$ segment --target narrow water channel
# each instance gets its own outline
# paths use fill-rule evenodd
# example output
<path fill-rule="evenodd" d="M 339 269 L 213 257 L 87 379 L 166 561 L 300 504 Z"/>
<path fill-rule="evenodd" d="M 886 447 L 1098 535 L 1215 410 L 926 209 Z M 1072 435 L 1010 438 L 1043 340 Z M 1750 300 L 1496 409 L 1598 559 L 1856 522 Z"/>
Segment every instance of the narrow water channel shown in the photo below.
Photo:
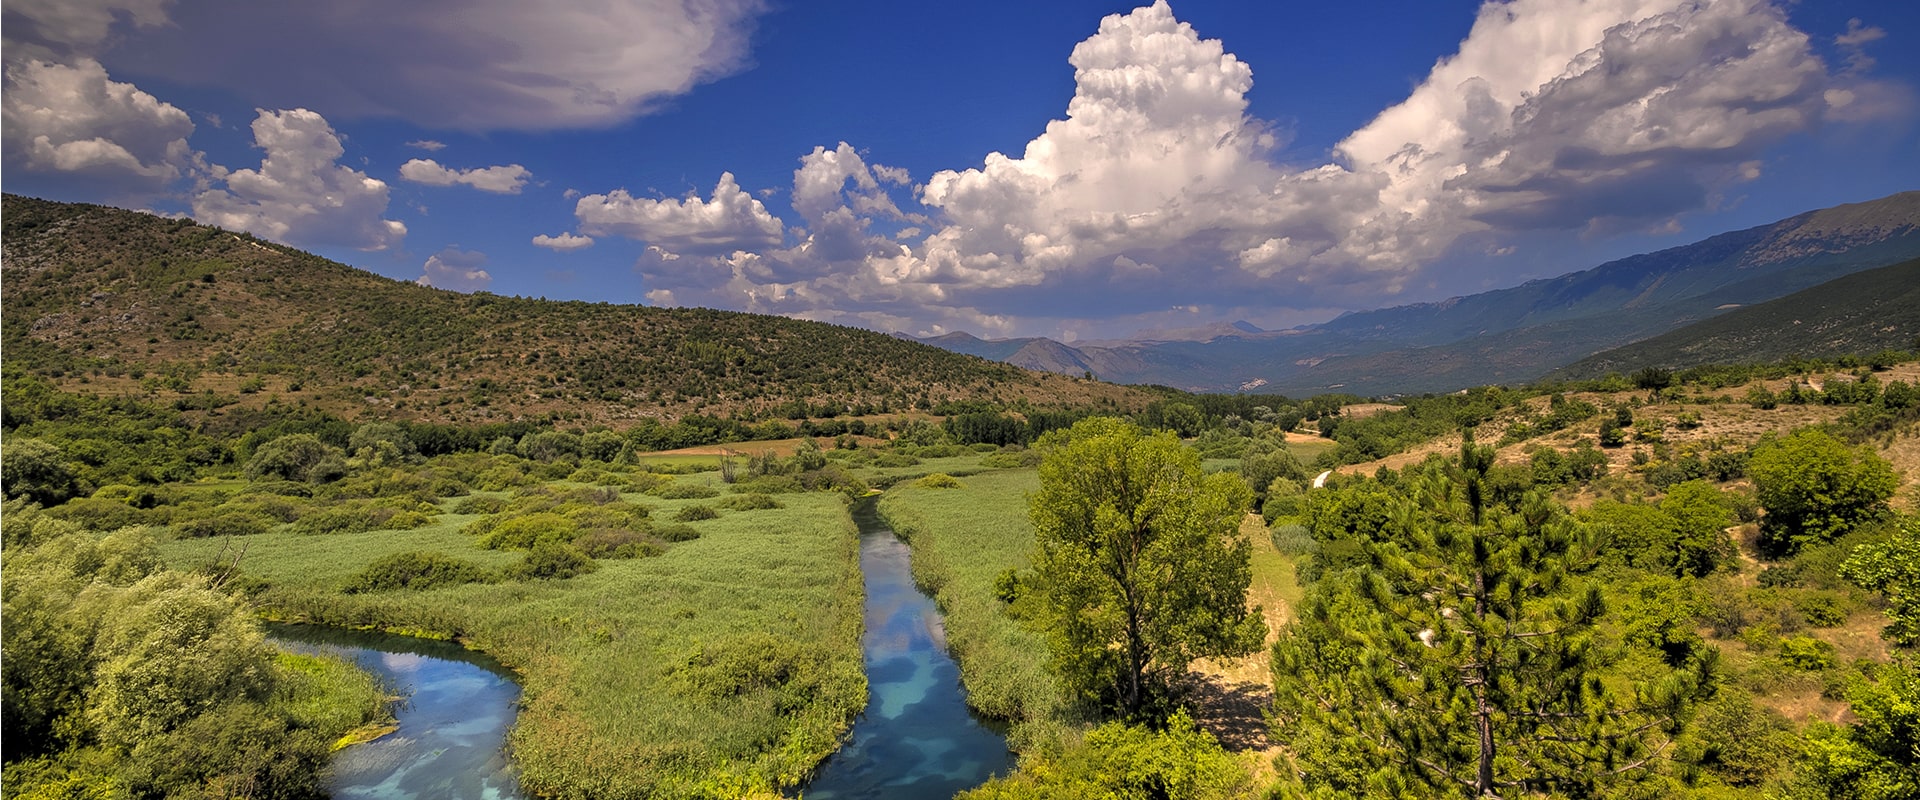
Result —
<path fill-rule="evenodd" d="M 399 730 L 383 738 L 339 751 L 333 759 L 328 791 L 335 800 L 424 800 L 442 798 L 485 800 L 519 800 L 522 796 L 503 748 L 520 692 L 510 673 L 487 657 L 454 644 L 417 638 L 306 625 L 268 625 L 269 635 L 281 646 L 297 651 L 330 653 L 354 661 L 405 698 L 396 711 Z"/>
<path fill-rule="evenodd" d="M 869 685 L 869 705 L 852 730 L 850 742 L 823 764 L 817 777 L 802 788 L 806 800 L 843 800 L 881 798 L 941 800 L 1012 770 L 1013 760 L 1003 733 L 987 726 L 967 708 L 957 666 L 947 653 L 941 618 L 932 600 L 919 591 L 911 578 L 909 549 L 881 519 L 872 499 L 855 504 L 852 514 L 861 534 L 861 563 L 866 591 L 864 649 Z"/>

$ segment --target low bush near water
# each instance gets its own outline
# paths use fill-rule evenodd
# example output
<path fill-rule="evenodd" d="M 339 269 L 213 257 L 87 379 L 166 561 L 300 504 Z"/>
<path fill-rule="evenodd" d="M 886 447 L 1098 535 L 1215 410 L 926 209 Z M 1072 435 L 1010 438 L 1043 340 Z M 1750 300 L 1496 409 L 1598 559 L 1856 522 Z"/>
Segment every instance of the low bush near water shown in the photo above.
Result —
<path fill-rule="evenodd" d="M 493 574 L 480 565 L 441 553 L 412 551 L 392 554 L 375 560 L 349 582 L 343 589 L 347 594 L 404 589 L 426 589 L 492 580 Z"/>

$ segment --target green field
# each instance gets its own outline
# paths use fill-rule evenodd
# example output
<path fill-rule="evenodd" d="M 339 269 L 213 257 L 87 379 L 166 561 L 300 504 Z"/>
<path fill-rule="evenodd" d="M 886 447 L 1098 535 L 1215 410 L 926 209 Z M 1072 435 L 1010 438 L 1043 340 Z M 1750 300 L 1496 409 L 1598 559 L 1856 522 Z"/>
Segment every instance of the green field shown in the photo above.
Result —
<path fill-rule="evenodd" d="M 510 744 L 528 790 L 553 797 L 630 797 L 733 792 L 794 784 L 835 746 L 866 698 L 859 642 L 862 595 L 854 528 L 838 493 L 782 494 L 779 510 L 721 511 L 718 519 L 690 523 L 701 537 L 672 545 L 659 557 L 600 561 L 593 573 L 565 580 L 481 583 L 426 590 L 342 595 L 344 582 L 377 558 L 402 551 L 436 551 L 498 569 L 519 560 L 518 552 L 482 550 L 459 528 L 475 516 L 444 514 L 432 525 L 414 530 L 322 535 L 275 532 L 234 540 L 177 540 L 166 545 L 165 556 L 178 568 L 195 568 L 245 545 L 242 570 L 269 585 L 255 600 L 272 617 L 456 637 L 512 666 L 521 676 L 526 695 Z M 671 519 L 679 508 L 724 500 L 668 500 L 631 494 L 622 497 L 652 507 L 655 519 Z"/>

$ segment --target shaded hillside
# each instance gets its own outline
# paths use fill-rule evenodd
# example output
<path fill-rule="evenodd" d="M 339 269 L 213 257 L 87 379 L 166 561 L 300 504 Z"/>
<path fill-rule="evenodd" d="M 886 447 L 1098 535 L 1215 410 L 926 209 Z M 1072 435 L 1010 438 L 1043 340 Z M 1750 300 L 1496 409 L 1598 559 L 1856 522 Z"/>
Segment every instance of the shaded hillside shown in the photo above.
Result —
<path fill-rule="evenodd" d="M 904 411 L 962 398 L 1029 403 L 1045 407 L 1110 403 L 1133 408 L 1148 400 L 1134 390 L 1032 372 L 859 329 L 783 318 L 703 309 L 671 309 L 460 294 L 388 279 L 302 252 L 217 228 L 105 207 L 56 203 L 8 195 L 4 202 L 4 341 L 7 369 L 55 377 L 66 388 L 100 394 L 221 395 L 252 403 L 273 395 L 342 413 L 456 421 L 543 415 L 597 421 L 696 415 L 754 418 Z"/>
<path fill-rule="evenodd" d="M 1531 380 L 1589 355 L 1713 317 L 1729 308 L 1768 301 L 1852 273 L 1920 256 L 1920 192 L 1906 192 L 1877 200 L 1805 213 L 1785 220 L 1514 287 L 1446 300 L 1348 314 L 1323 324 L 1273 332 L 1227 331 L 1203 341 L 1145 340 L 1070 346 L 1047 340 L 1024 340 L 1012 355 L 992 355 L 1025 366 L 1074 373 L 1089 369 L 1100 379 L 1126 383 L 1157 383 L 1198 391 L 1232 391 L 1258 384 L 1259 391 L 1300 396 L 1335 390 L 1365 394 L 1447 391 L 1480 384 Z"/>
<path fill-rule="evenodd" d="M 1887 267 L 1857 273 L 1765 303 L 1743 308 L 1652 338 L 1597 354 L 1556 371 L 1554 377 L 1582 378 L 1649 367 L 1682 368 L 1717 363 L 1766 362 L 1798 357 L 1827 357 L 1913 347 L 1920 334 L 1920 258 Z"/>

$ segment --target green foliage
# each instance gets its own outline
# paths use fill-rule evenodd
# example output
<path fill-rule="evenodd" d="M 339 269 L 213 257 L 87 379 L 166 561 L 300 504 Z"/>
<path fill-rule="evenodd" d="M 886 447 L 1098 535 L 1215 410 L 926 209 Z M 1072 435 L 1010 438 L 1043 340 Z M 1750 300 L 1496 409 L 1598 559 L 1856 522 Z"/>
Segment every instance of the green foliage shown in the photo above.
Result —
<path fill-rule="evenodd" d="M 106 536 L 68 529 L 47 537 L 11 530 L 3 577 L 5 626 L 0 631 L 0 659 L 4 659 L 6 792 L 19 797 L 310 797 L 320 791 L 319 777 L 332 739 L 386 713 L 380 693 L 370 680 L 340 679 L 358 672 L 334 661 L 297 674 L 273 652 L 249 611 L 198 578 L 160 569 L 144 531 L 122 531 Z M 8 504 L 7 526 L 44 531 L 52 521 L 28 505 Z M 334 676 L 321 682 L 306 678 L 317 671 Z"/>
<path fill-rule="evenodd" d="M 667 483 L 649 492 L 655 496 L 665 499 L 675 500 L 682 499 L 706 499 L 716 497 L 720 494 L 718 489 L 704 484 L 678 481 Z"/>
<path fill-rule="evenodd" d="M 1516 391 L 1497 386 L 1476 388 L 1457 394 L 1408 398 L 1403 401 L 1404 410 L 1379 413 L 1362 418 L 1322 417 L 1319 422 L 1321 433 L 1339 443 L 1336 449 L 1322 458 L 1324 466 L 1357 463 L 1385 457 L 1445 434 L 1491 420 L 1499 411 L 1522 399 Z"/>
<path fill-rule="evenodd" d="M 1250 441 L 1241 456 L 1239 473 L 1253 491 L 1256 505 L 1262 507 L 1268 498 L 1268 490 L 1275 480 L 1284 479 L 1297 482 L 1305 481 L 1308 476 L 1307 470 L 1290 451 L 1282 438 L 1263 436 Z"/>
<path fill-rule="evenodd" d="M 244 473 L 249 480 L 281 480 L 314 483 L 322 483 L 338 479 L 346 474 L 347 467 L 338 449 L 326 444 L 311 434 L 293 434 L 275 439 L 258 448 L 245 467 Z"/>
<path fill-rule="evenodd" d="M 1021 770 L 1013 775 L 996 779 L 958 796 L 964 800 L 1096 800 L 1106 798 L 1181 798 L 1185 800 L 1222 800 L 1244 796 L 1251 782 L 1243 768 L 1206 732 L 1196 729 L 1185 712 L 1175 712 L 1163 731 L 1111 721 L 1088 732 L 1083 741 L 1057 756 L 1023 761 Z"/>
<path fill-rule="evenodd" d="M 1151 717 L 1169 697 L 1172 683 L 1194 658 L 1240 656 L 1257 649 L 1266 632 L 1259 610 L 1247 608 L 1250 545 L 1237 531 L 1250 494 L 1242 480 L 1230 475 L 1203 475 L 1195 455 L 1170 434 L 1148 435 L 1127 422 L 1094 417 L 1044 441 L 1039 490 L 1028 505 L 1035 529 L 1034 568 L 1037 604 L 1061 677 L 1075 691 L 1130 718 Z"/>
<path fill-rule="evenodd" d="M 1895 533 L 1885 541 L 1859 545 L 1837 571 L 1840 577 L 1870 591 L 1880 592 L 1886 600 L 1886 614 L 1890 623 L 1882 633 L 1888 640 L 1905 647 L 1920 645 L 1920 519 L 1908 518 L 1901 523 Z"/>
<path fill-rule="evenodd" d="M 504 573 L 510 580 L 547 580 L 571 578 L 594 571 L 598 567 L 587 554 L 571 544 L 543 542 L 534 545 L 520 562 L 509 567 Z"/>
<path fill-rule="evenodd" d="M 1751 694 L 1731 686 L 1719 689 L 1715 696 L 1701 707 L 1699 714 L 1682 738 L 1676 752 L 1676 760 L 1699 767 L 1728 786 L 1748 788 L 1760 786 L 1781 772 L 1795 753 L 1798 743 L 1791 724 L 1776 711 L 1758 706 Z"/>
<path fill-rule="evenodd" d="M 177 534 L 184 537 L 195 538 L 223 536 L 249 536 L 267 532 L 278 526 L 278 521 L 262 513 L 236 510 L 215 513 L 207 516 L 190 518 L 177 521 L 172 526 Z"/>
<path fill-rule="evenodd" d="M 1811 544 L 1829 541 L 1883 512 L 1899 483 L 1890 465 L 1869 449 L 1849 447 L 1819 430 L 1808 429 L 1756 446 L 1747 466 L 1767 515 L 1762 524 L 1761 546 L 1772 556 L 1790 555 Z"/>
<path fill-rule="evenodd" d="M 573 545 L 591 558 L 600 559 L 625 559 L 657 556 L 664 552 L 663 541 L 655 535 L 627 530 L 600 529 L 587 532 L 574 540 Z"/>
<path fill-rule="evenodd" d="M 1507 791 L 1589 794 L 1647 777 L 1685 723 L 1689 708 L 1706 687 L 1713 654 L 1684 648 L 1630 689 L 1603 682 L 1593 631 L 1606 610 L 1599 589 L 1578 577 L 1591 560 L 1596 538 L 1541 494 L 1531 494 L 1513 506 L 1490 504 L 1484 486 L 1493 453 L 1468 444 L 1457 467 L 1429 466 L 1390 500 L 1385 527 L 1361 542 L 1371 569 L 1330 574 L 1313 585 L 1303 606 L 1272 648 L 1275 735 L 1292 747 L 1308 789 L 1333 796 L 1491 795 Z"/>
<path fill-rule="evenodd" d="M 1809 730 L 1795 783 L 1797 797 L 1845 798 L 1849 800 L 1905 800 L 1920 796 L 1920 751 L 1914 744 L 1920 741 L 1920 672 L 1910 658 L 1881 669 L 1878 681 L 1857 681 L 1847 690 L 1847 697 L 1856 720 L 1846 728 L 1818 722 Z"/>
<path fill-rule="evenodd" d="M 710 506 L 699 504 L 692 504 L 681 508 L 674 515 L 675 520 L 681 522 L 690 522 L 716 519 L 720 516 L 718 511 Z"/>
<path fill-rule="evenodd" d="M 478 542 L 479 546 L 488 549 L 515 549 L 530 550 L 542 544 L 556 544 L 571 541 L 580 534 L 579 525 L 563 516 L 552 512 L 543 511 L 508 518 L 497 522 L 481 535 Z"/>
<path fill-rule="evenodd" d="M 957 489 L 962 487 L 960 481 L 952 476 L 942 473 L 933 473 L 919 479 L 915 484 L 921 488 L 936 489 Z"/>
<path fill-rule="evenodd" d="M 1675 485 L 1657 505 L 1601 499 L 1581 515 L 1584 520 L 1596 526 L 1605 538 L 1604 556 L 1623 564 L 1667 575 L 1704 576 L 1733 561 L 1736 547 L 1724 529 L 1733 522 L 1733 510 L 1721 491 L 1708 481 L 1696 480 Z"/>
<path fill-rule="evenodd" d="M 761 493 L 745 493 L 733 496 L 720 501 L 720 507 L 739 511 L 779 509 L 785 507 L 778 500 L 770 495 Z"/>
<path fill-rule="evenodd" d="M 77 477 L 66 461 L 66 455 L 60 448 L 37 439 L 12 436 L 0 448 L 0 480 L 6 499 L 25 498 L 45 506 L 56 505 L 78 494 L 80 487 Z"/>
<path fill-rule="evenodd" d="M 435 551 L 408 551 L 387 555 L 375 560 L 341 589 L 348 594 L 356 593 L 407 589 L 420 590 L 491 580 L 492 574 L 480 565 Z"/>

